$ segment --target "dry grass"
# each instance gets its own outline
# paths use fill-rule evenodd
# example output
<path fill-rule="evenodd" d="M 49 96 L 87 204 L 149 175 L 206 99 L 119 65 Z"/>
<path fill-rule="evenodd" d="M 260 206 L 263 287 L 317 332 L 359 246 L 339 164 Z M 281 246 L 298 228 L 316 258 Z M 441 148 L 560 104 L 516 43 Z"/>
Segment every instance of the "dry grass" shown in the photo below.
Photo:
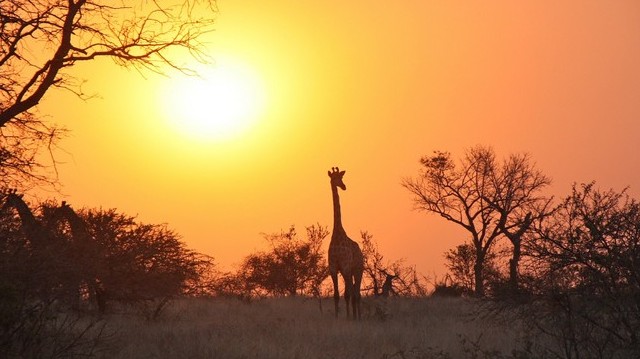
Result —
<path fill-rule="evenodd" d="M 517 323 L 502 324 L 478 315 L 477 306 L 469 300 L 436 298 L 418 299 L 392 298 L 386 300 L 365 298 L 364 319 L 357 322 L 334 317 L 331 299 L 323 300 L 324 312 L 320 311 L 319 301 L 300 298 L 277 298 L 255 301 L 250 304 L 231 299 L 189 299 L 173 302 L 157 320 L 149 321 L 139 316 L 125 315 L 112 315 L 106 318 L 107 328 L 116 335 L 107 343 L 108 348 L 102 355 L 106 358 L 444 358 L 489 357 L 487 353 L 508 357 L 520 344 L 522 330 Z"/>

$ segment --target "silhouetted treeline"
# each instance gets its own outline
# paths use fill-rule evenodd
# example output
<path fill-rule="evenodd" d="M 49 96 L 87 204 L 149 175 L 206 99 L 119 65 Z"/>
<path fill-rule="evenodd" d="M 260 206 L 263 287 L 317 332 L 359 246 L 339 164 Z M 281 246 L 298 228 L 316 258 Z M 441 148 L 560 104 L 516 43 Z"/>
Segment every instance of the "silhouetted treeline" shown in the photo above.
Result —
<path fill-rule="evenodd" d="M 444 254 L 450 279 L 437 284 L 435 294 L 462 295 L 472 293 L 478 297 L 490 297 L 501 308 L 516 312 L 531 324 L 532 331 L 552 339 L 558 345 L 545 349 L 550 357 L 571 358 L 627 358 L 640 356 L 640 204 L 624 191 L 599 190 L 594 183 L 574 185 L 570 194 L 558 201 L 541 192 L 551 181 L 536 168 L 528 154 L 516 154 L 499 161 L 491 148 L 478 146 L 468 150 L 459 161 L 454 161 L 449 153 L 438 152 L 421 160 L 421 172 L 417 177 L 406 179 L 403 184 L 414 196 L 417 208 L 440 216 L 464 228 L 469 234 L 469 240 Z"/>
<path fill-rule="evenodd" d="M 212 265 L 211 259 L 188 250 L 177 234 L 163 225 L 140 224 L 135 218 L 112 210 L 83 210 L 76 212 L 68 204 L 48 202 L 42 204 L 35 210 L 15 191 L 4 191 L 1 198 L 0 219 L 0 345 L 2 357 L 48 355 L 38 349 L 56 350 L 56 345 L 66 355 L 74 354 L 73 347 L 92 342 L 88 338 L 98 320 L 79 320 L 83 313 L 101 314 L 113 308 L 132 307 L 149 317 L 155 317 L 171 298 L 197 291 L 200 278 Z"/>
<path fill-rule="evenodd" d="M 558 206 L 552 215 L 537 224 L 528 236 L 524 253 L 527 259 L 526 273 L 529 284 L 526 289 L 531 295 L 533 306 L 523 313 L 547 334 L 558 339 L 562 349 L 573 357 L 640 357 L 640 203 L 628 196 L 625 191 L 601 190 L 590 184 L 573 185 L 572 191 Z"/>

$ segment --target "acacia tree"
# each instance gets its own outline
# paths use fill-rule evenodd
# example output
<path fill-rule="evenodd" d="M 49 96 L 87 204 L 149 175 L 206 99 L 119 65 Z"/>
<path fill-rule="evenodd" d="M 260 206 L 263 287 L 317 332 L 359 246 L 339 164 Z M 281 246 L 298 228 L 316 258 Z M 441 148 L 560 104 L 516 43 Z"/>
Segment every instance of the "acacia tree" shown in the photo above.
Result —
<path fill-rule="evenodd" d="M 435 152 L 433 156 L 426 156 L 421 159 L 422 169 L 419 177 L 404 179 L 403 186 L 411 192 L 417 209 L 437 214 L 450 221 L 464 228 L 470 235 L 471 242 L 475 250 L 474 279 L 476 296 L 485 296 L 485 261 L 496 240 L 502 236 L 507 236 L 514 244 L 514 256 L 511 262 L 513 281 L 517 283 L 517 264 L 519 260 L 522 235 L 529 229 L 533 214 L 542 198 L 537 193 L 548 184 L 549 180 L 533 167 L 527 155 L 513 155 L 501 165 L 497 163 L 494 152 L 490 147 L 477 146 L 468 150 L 463 158 L 457 164 L 447 152 Z M 536 212 L 536 216 L 543 215 Z"/>
<path fill-rule="evenodd" d="M 526 233 L 530 231 L 533 221 L 539 221 L 552 213 L 551 203 L 552 199 L 544 197 L 541 192 L 544 188 L 551 184 L 551 180 L 540 171 L 536 169 L 528 154 L 513 154 L 505 160 L 501 166 L 497 166 L 492 176 L 492 189 L 490 197 L 484 198 L 487 202 L 498 214 L 498 224 L 499 230 L 510 242 L 512 246 L 512 256 L 509 262 L 509 287 L 512 292 L 517 291 L 519 286 L 518 282 L 519 274 L 518 268 L 522 253 L 522 243 Z"/>
<path fill-rule="evenodd" d="M 423 167 L 419 176 L 415 178 L 408 178 L 403 181 L 403 186 L 414 195 L 414 202 L 417 209 L 438 214 L 447 220 L 461 226 L 469 233 L 476 252 L 476 261 L 474 265 L 475 283 L 475 293 L 479 296 L 484 296 L 484 261 L 494 242 L 500 233 L 496 220 L 497 216 L 496 210 L 485 199 L 492 196 L 491 177 L 495 167 L 495 155 L 491 149 L 479 146 L 469 149 L 458 165 L 451 157 L 450 153 L 437 151 L 430 157 L 425 156 L 420 161 Z"/>
<path fill-rule="evenodd" d="M 321 249 L 322 240 L 329 234 L 327 228 L 319 225 L 313 225 L 306 228 L 307 236 L 306 240 L 298 238 L 294 225 L 286 232 L 263 235 L 270 244 L 270 250 L 251 254 L 246 257 L 239 271 L 238 275 L 244 283 L 244 288 L 257 294 L 280 295 L 294 296 L 299 294 L 316 296 L 320 296 L 320 286 L 329 273 Z"/>
<path fill-rule="evenodd" d="M 475 285 L 475 280 L 473 268 L 475 263 L 475 250 L 473 246 L 467 243 L 456 246 L 455 249 L 451 249 L 444 254 L 447 268 L 448 269 L 453 281 L 452 285 L 460 287 L 464 292 L 471 293 Z"/>
<path fill-rule="evenodd" d="M 556 211 L 536 228 L 535 239 L 527 242 L 526 251 L 533 261 L 533 265 L 538 269 L 537 286 L 543 305 L 535 307 L 548 312 L 541 315 L 539 310 L 531 314 L 530 319 L 547 334 L 561 340 L 566 352 L 573 357 L 637 357 L 640 352 L 640 314 L 638 307 L 640 296 L 640 203 L 629 197 L 626 191 L 600 190 L 592 183 L 573 186 L 571 194 L 565 198 Z"/>
<path fill-rule="evenodd" d="M 101 58 L 110 58 L 120 66 L 132 66 L 162 73 L 168 68 L 189 71 L 170 57 L 170 51 L 184 50 L 199 60 L 205 59 L 200 39 L 202 35 L 212 30 L 215 0 L 177 0 L 171 3 L 154 1 L 54 0 L 25 1 L 21 0 L 3 0 L 0 4 L 0 173 L 6 183 L 10 177 L 14 182 L 23 179 L 44 179 L 34 171 L 40 168 L 36 155 L 41 149 L 51 146 L 60 135 L 60 130 L 44 122 L 36 111 L 38 104 L 52 87 L 71 91 L 83 98 L 87 97 L 82 91 L 80 80 L 74 77 L 72 69 L 76 64 Z"/>
<path fill-rule="evenodd" d="M 474 246 L 468 243 L 458 245 L 453 249 L 448 250 L 444 255 L 449 273 L 443 282 L 439 286 L 443 289 L 447 287 L 447 278 L 451 282 L 449 286 L 457 295 L 473 293 L 475 286 L 475 281 L 474 266 L 476 262 L 476 252 Z M 491 283 L 498 281 L 500 277 L 500 272 L 498 268 L 498 256 L 493 252 L 489 252 L 485 259 L 483 272 L 485 276 L 485 280 Z"/>
<path fill-rule="evenodd" d="M 113 209 L 107 210 L 84 210 L 80 213 L 87 225 L 88 231 L 93 239 L 93 243 L 97 250 L 91 251 L 96 255 L 93 259 L 98 281 L 102 287 L 105 303 L 114 301 L 149 306 L 149 315 L 156 316 L 169 299 L 182 295 L 193 293 L 194 287 L 199 281 L 204 269 L 210 264 L 210 259 L 186 248 L 179 235 L 164 225 L 142 224 L 133 217 L 120 213 Z"/>

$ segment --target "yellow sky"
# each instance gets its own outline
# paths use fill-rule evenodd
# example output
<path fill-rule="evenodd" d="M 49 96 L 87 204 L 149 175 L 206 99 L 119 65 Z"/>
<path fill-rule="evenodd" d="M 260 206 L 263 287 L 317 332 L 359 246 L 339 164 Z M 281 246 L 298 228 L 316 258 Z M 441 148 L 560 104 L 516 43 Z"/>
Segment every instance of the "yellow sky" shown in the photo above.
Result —
<path fill-rule="evenodd" d="M 631 185 L 631 194 L 639 194 L 640 164 L 635 157 L 640 135 L 638 122 L 640 111 L 640 4 L 636 1 L 431 2 L 427 1 L 380 2 L 372 1 L 219 1 L 218 25 L 209 40 L 209 53 L 215 59 L 234 62 L 256 73 L 264 90 L 264 105 L 251 128 L 231 140 L 208 142 L 191 138 L 172 126 L 161 106 L 181 75 L 170 73 L 168 78 L 121 68 L 105 60 L 74 67 L 75 73 L 88 81 L 84 88 L 101 96 L 86 103 L 64 92 L 49 92 L 40 110 L 73 132 L 61 144 L 59 172 L 65 199 L 75 207 L 113 207 L 151 223 L 169 223 L 193 249 L 212 255 L 227 268 L 264 244 L 259 233 L 314 224 L 332 225 L 331 194 L 326 170 L 336 165 L 346 170 L 347 192 L 341 192 L 343 223 L 351 239 L 359 239 L 361 229 L 372 233 L 389 259 L 405 258 L 425 274 L 442 273 L 442 252 L 464 241 L 464 233 L 440 218 L 412 211 L 411 196 L 399 185 L 402 177 L 418 174 L 420 156 L 439 148 L 460 156 L 465 148 L 479 144 L 492 145 L 499 155 L 528 151 L 541 169 L 554 180 L 553 194 L 566 195 L 572 182 L 597 180 L 601 186 L 618 188 Z"/>

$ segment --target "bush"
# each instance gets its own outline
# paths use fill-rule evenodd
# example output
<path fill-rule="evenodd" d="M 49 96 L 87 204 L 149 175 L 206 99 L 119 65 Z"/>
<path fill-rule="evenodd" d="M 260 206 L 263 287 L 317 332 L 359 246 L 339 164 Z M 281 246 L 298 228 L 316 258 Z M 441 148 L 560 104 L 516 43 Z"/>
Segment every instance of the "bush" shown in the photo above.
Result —
<path fill-rule="evenodd" d="M 327 229 L 319 225 L 314 225 L 306 228 L 308 238 L 304 239 L 299 238 L 294 226 L 289 227 L 289 231 L 264 235 L 270 246 L 268 251 L 254 253 L 245 258 L 238 274 L 238 280 L 244 283 L 244 291 L 250 295 L 274 295 L 279 296 L 283 295 L 290 296 L 300 295 L 319 296 L 321 284 L 328 275 L 328 271 L 321 247 L 322 241 L 329 233 Z"/>

